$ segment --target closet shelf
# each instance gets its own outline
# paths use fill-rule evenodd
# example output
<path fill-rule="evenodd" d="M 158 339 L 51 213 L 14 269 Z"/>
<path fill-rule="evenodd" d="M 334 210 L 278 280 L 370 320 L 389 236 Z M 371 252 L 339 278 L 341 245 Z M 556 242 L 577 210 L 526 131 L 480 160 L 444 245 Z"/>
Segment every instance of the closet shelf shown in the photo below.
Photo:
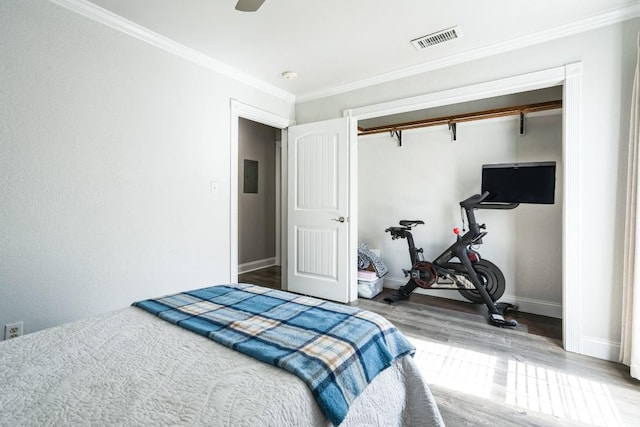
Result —
<path fill-rule="evenodd" d="M 562 100 L 557 100 L 546 102 L 488 110 L 478 112 L 455 115 L 441 117 L 421 120 L 388 125 L 365 128 L 359 127 L 359 136 L 390 132 L 396 132 L 407 130 L 439 125 L 454 125 L 458 123 L 517 115 L 550 110 L 562 108 Z"/>

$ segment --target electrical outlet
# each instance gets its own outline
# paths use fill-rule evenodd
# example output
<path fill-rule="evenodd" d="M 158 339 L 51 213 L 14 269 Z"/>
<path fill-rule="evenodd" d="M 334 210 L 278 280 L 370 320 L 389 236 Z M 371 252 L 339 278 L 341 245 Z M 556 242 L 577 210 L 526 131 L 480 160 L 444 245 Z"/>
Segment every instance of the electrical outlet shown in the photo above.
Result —
<path fill-rule="evenodd" d="M 23 334 L 23 322 L 21 321 L 22 322 L 18 322 L 10 324 L 6 324 L 4 328 L 4 338 L 5 340 L 19 337 Z"/>

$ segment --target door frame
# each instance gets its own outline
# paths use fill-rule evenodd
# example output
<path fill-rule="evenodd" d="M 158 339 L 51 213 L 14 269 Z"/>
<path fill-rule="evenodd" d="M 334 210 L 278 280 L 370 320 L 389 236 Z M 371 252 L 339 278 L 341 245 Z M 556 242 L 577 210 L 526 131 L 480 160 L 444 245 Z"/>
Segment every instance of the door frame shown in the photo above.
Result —
<path fill-rule="evenodd" d="M 357 121 L 361 120 L 493 97 L 563 85 L 563 128 L 562 132 L 563 148 L 563 202 L 562 237 L 562 276 L 563 346 L 566 351 L 582 353 L 581 343 L 583 339 L 580 326 L 582 299 L 580 284 L 582 263 L 579 239 L 582 229 L 579 212 L 580 202 L 580 181 L 579 172 L 581 115 L 582 63 L 578 62 L 550 69 L 428 94 L 343 111 L 343 115 L 352 118 L 352 131 L 350 139 L 356 154 L 350 158 L 350 176 L 357 176 Z"/>
<path fill-rule="evenodd" d="M 229 237 L 230 247 L 230 260 L 229 283 L 236 283 L 238 279 L 238 243 L 239 239 L 238 230 L 239 199 L 238 195 L 239 187 L 239 168 L 238 164 L 239 158 L 239 119 L 242 118 L 283 130 L 282 131 L 281 142 L 282 146 L 280 164 L 286 164 L 286 129 L 296 122 L 290 119 L 231 98 L 230 103 L 230 193 L 230 233 Z M 282 197 L 280 208 L 281 215 L 281 223 L 286 224 L 286 197 Z M 281 182 L 286 186 L 286 168 L 281 168 Z M 276 235 L 276 239 L 281 239 L 281 251 L 286 251 L 286 241 L 282 240 L 282 236 Z M 286 268 L 286 256 L 282 256 L 282 268 Z M 286 280 L 283 275 L 283 289 L 286 289 Z M 282 194 L 286 194 L 286 187 L 282 187 Z M 286 227 L 280 227 L 280 230 L 286 230 Z"/>

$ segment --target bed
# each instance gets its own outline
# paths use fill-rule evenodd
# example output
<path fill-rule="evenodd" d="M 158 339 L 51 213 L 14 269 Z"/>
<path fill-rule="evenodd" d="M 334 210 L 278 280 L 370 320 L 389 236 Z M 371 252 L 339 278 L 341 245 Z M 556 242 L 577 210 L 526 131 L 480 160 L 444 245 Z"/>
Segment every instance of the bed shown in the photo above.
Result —
<path fill-rule="evenodd" d="M 216 341 L 202 330 L 202 321 L 192 321 L 191 330 L 184 327 L 184 316 L 176 321 L 176 314 L 162 309 L 156 314 L 153 309 L 167 301 L 184 299 L 184 293 L 136 302 L 134 306 L 34 333 L 0 343 L 0 425 L 198 425 L 221 426 L 325 426 L 338 424 L 342 426 L 414 426 L 443 425 L 437 406 L 409 352 L 394 358 L 372 378 L 360 393 L 349 400 L 346 414 L 337 418 L 326 410 L 327 402 L 319 403 L 317 388 L 312 390 L 308 380 L 241 352 L 234 343 Z M 218 285 L 190 292 L 189 297 L 203 291 L 227 298 L 235 292 L 253 293 L 262 301 L 275 297 L 304 302 L 315 311 L 328 305 L 343 313 L 355 312 L 357 317 L 380 322 L 375 314 L 355 308 L 250 285 Z M 260 349 L 259 358 L 268 359 L 271 350 Z M 372 359 L 371 350 L 359 353 L 361 359 Z M 255 325 L 255 315 L 240 323 Z M 346 371 L 343 365 L 338 365 L 338 371 Z"/>

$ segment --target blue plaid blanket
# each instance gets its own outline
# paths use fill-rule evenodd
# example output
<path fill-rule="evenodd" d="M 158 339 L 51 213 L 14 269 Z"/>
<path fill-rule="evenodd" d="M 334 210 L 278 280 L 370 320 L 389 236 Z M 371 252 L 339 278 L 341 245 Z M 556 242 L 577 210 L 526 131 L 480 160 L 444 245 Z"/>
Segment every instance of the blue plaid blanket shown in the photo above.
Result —
<path fill-rule="evenodd" d="M 247 284 L 215 286 L 158 298 L 135 302 L 134 305 L 162 318 L 264 362 L 283 368 L 301 378 L 309 386 L 321 409 L 334 425 L 340 424 L 346 416 L 349 406 L 373 379 L 378 374 L 391 365 L 393 359 L 406 355 L 413 355 L 415 349 L 391 323 L 379 315 L 353 307 Z"/>

